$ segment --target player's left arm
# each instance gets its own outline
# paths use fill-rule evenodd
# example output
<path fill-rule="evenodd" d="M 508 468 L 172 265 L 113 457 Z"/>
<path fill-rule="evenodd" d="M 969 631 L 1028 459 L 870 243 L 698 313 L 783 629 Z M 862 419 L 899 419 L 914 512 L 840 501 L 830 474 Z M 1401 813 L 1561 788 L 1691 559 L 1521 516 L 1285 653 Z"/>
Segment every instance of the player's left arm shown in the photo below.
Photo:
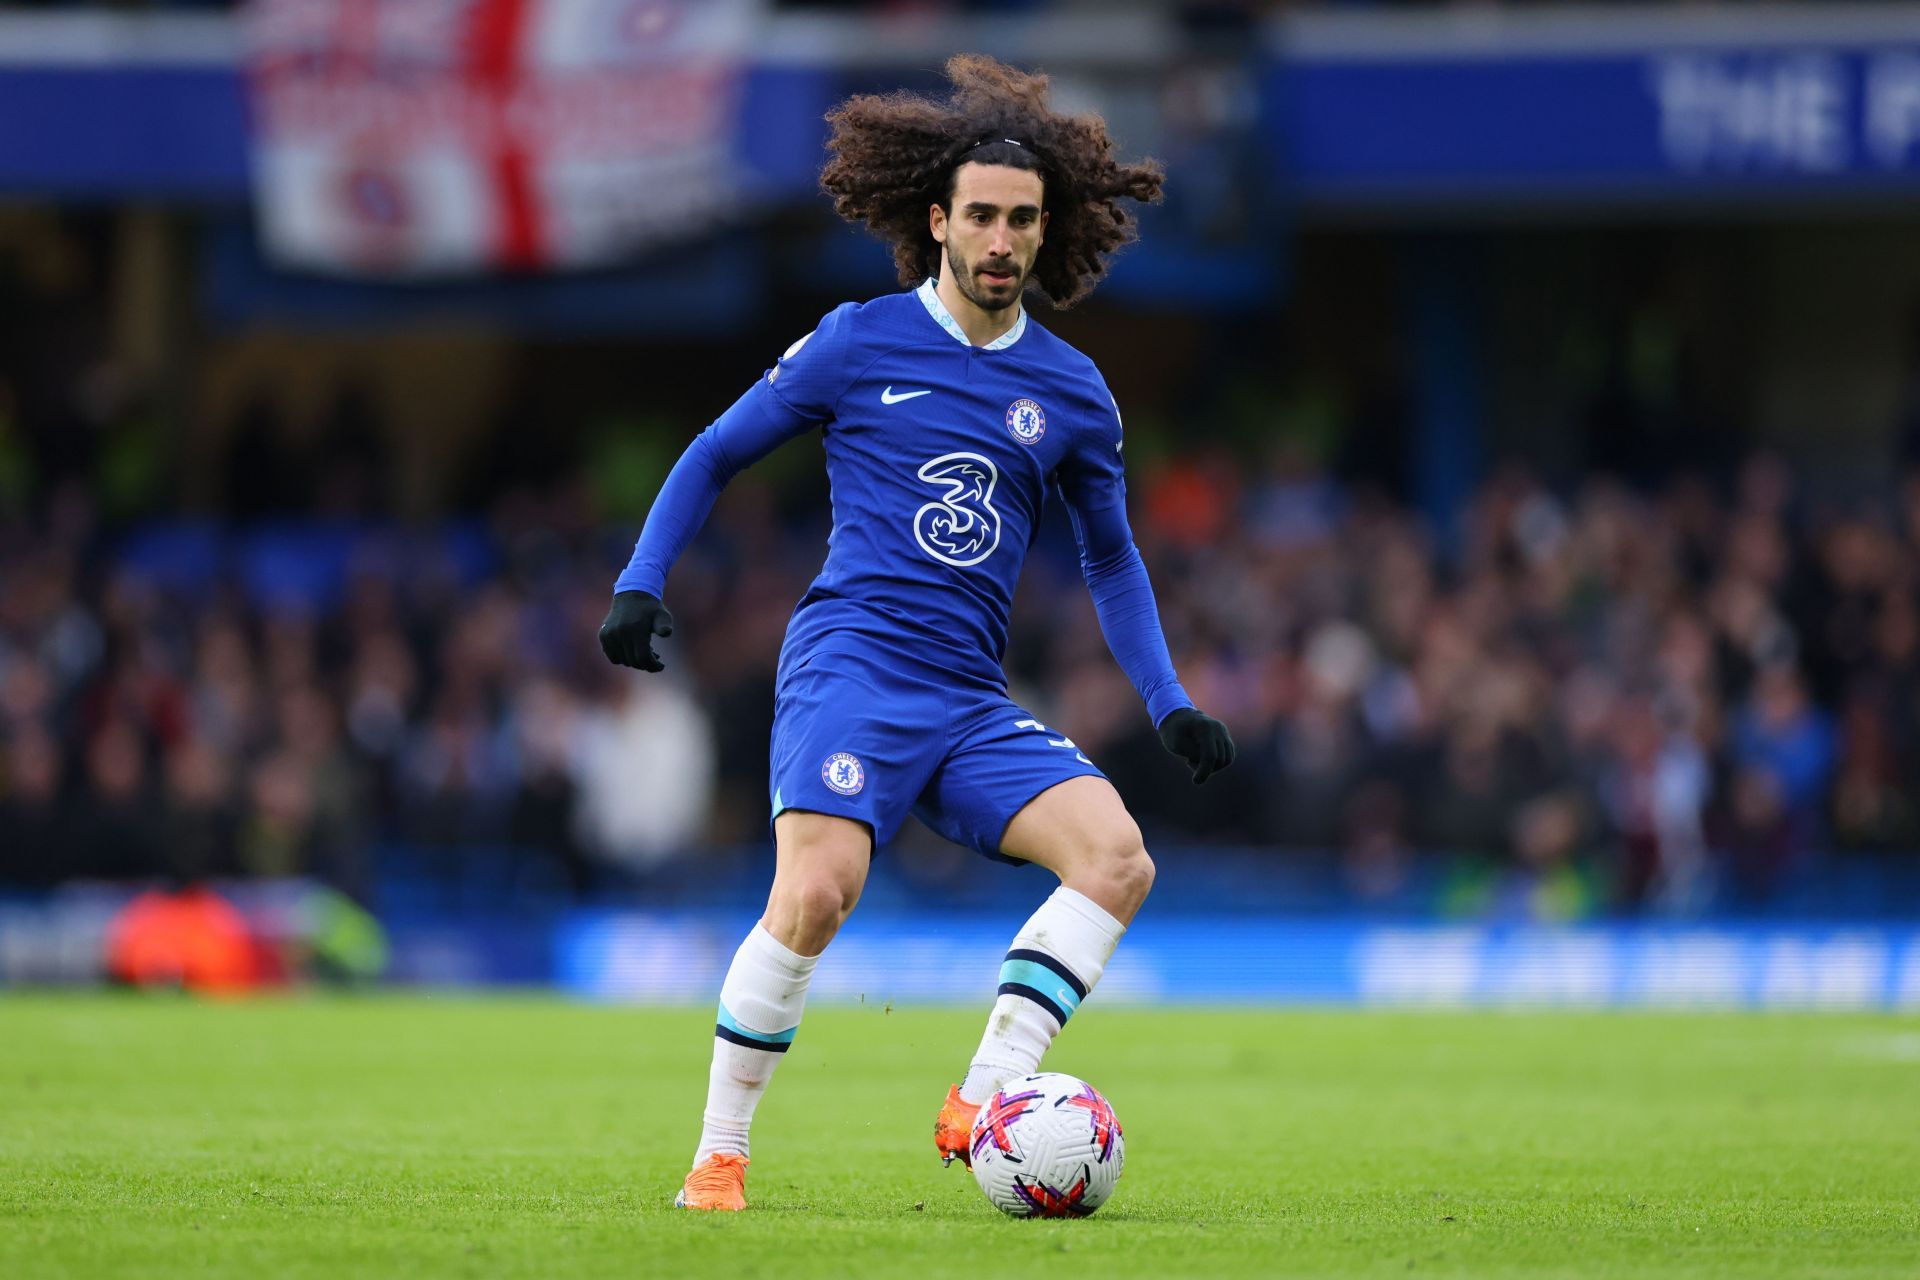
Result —
<path fill-rule="evenodd" d="M 1079 547 L 1081 564 L 1107 644 L 1145 703 L 1165 747 L 1190 765 L 1196 784 L 1232 763 L 1236 750 L 1225 725 L 1197 710 L 1177 678 L 1164 637 L 1152 588 L 1127 518 L 1120 418 L 1110 396 L 1091 420 L 1077 427 L 1072 449 L 1059 470 L 1058 481 Z"/>

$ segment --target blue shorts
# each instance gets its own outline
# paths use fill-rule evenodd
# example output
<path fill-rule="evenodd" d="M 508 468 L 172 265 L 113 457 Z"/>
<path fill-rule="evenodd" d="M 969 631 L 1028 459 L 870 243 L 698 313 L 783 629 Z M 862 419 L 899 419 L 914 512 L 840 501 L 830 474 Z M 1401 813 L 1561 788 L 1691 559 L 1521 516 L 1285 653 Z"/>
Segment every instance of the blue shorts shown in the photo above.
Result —
<path fill-rule="evenodd" d="M 999 689 L 957 681 L 937 668 L 894 653 L 815 653 L 781 675 L 776 695 L 770 775 L 773 818 L 790 808 L 856 819 L 870 827 L 876 847 L 893 839 L 909 812 L 947 839 L 1005 862 L 1000 845 L 1009 821 L 1036 795 L 1071 777 L 1104 776 L 1068 738 L 1040 723 Z"/>

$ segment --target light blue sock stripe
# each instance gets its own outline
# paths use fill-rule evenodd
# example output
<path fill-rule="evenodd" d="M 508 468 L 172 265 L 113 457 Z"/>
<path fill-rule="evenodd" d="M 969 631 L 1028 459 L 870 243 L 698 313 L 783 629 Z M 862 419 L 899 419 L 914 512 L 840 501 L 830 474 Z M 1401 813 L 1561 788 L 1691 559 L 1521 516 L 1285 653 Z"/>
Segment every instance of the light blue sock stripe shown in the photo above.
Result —
<path fill-rule="evenodd" d="M 1017 983 L 1049 995 L 1069 1017 L 1078 1008 L 1081 999 L 1060 976 L 1045 966 L 1033 961 L 1018 959 L 1009 959 L 1003 962 L 999 979 L 1001 983 Z"/>
<path fill-rule="evenodd" d="M 743 1027 L 731 1014 L 722 1003 L 718 1009 L 717 1021 L 719 1025 L 744 1037 L 772 1044 L 791 1044 L 797 1031 L 797 1026 L 777 1033 L 768 1033 Z"/>

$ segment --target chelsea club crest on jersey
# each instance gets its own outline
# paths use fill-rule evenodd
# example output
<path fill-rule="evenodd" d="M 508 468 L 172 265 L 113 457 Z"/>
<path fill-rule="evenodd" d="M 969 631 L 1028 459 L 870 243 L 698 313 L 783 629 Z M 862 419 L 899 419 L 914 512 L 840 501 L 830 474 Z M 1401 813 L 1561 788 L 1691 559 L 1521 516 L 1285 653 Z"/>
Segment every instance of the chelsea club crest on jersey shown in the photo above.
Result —
<path fill-rule="evenodd" d="M 1022 398 L 1013 402 L 1007 410 L 1005 421 L 1010 434 L 1021 443 L 1030 446 L 1037 443 L 1044 435 L 1046 424 L 1045 415 L 1039 404 L 1032 399 Z"/>

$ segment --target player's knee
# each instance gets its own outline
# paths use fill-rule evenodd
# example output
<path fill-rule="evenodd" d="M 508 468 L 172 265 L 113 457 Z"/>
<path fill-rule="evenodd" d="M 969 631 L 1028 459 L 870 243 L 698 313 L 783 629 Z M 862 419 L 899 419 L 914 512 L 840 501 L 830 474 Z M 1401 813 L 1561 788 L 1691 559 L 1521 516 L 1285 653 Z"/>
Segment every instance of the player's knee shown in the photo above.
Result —
<path fill-rule="evenodd" d="M 1148 895 L 1154 881 L 1155 867 L 1136 825 L 1128 820 L 1103 831 L 1089 834 L 1088 844 L 1080 860 L 1082 873 L 1074 878 L 1093 887 L 1090 895 L 1106 909 L 1124 921 L 1129 920 Z"/>
<path fill-rule="evenodd" d="M 785 887 L 784 900 L 776 905 L 776 911 L 788 921 L 790 930 L 797 941 L 806 944 L 795 949 L 811 954 L 829 942 L 850 913 L 858 891 L 829 875 L 801 877 Z"/>
<path fill-rule="evenodd" d="M 1155 865 L 1135 830 L 1131 843 L 1121 845 L 1109 863 L 1109 875 L 1116 898 L 1129 906 L 1129 915 L 1143 903 L 1151 890 L 1155 877 Z"/>

